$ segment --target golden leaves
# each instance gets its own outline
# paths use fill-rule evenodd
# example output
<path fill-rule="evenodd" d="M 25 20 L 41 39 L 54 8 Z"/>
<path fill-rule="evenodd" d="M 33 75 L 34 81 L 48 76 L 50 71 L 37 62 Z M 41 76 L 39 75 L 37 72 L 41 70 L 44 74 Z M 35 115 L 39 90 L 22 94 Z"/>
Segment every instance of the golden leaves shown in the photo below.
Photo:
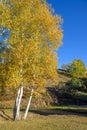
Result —
<path fill-rule="evenodd" d="M 58 49 L 61 43 L 62 37 L 62 32 L 60 27 L 61 19 L 59 16 L 53 16 L 52 11 L 49 10 L 51 10 L 45 1 L 37 0 L 20 0 L 16 1 L 10 0 L 10 2 L 12 6 L 12 8 L 7 5 L 5 5 L 3 10 L 2 11 L 2 7 L 0 4 L 0 16 L 1 22 L 0 20 L 0 25 L 2 26 L 6 25 L 5 26 L 12 31 L 11 36 L 9 40 L 10 41 L 12 45 L 10 48 L 9 54 L 5 54 L 10 56 L 6 57 L 8 62 L 6 63 L 9 63 L 5 66 L 4 70 L 5 77 L 9 77 L 7 81 L 9 86 L 19 86 L 22 82 L 25 84 L 29 82 L 32 86 L 34 82 L 34 87 L 43 86 L 45 86 L 47 78 L 48 79 L 54 79 L 57 75 L 56 69 L 57 65 L 57 56 L 54 52 L 54 49 Z M 21 76 L 20 74 L 21 71 Z"/>

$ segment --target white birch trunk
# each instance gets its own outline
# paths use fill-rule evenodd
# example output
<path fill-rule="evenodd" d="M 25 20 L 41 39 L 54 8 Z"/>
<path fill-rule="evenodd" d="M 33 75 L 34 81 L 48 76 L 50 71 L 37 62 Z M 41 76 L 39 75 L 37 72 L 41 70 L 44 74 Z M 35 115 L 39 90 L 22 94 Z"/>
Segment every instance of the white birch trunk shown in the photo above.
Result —
<path fill-rule="evenodd" d="M 2 4 L 7 2 L 7 0 L 2 1 L 4 0 L 0 0 L 0 1 Z"/>
<path fill-rule="evenodd" d="M 32 96 L 34 89 L 32 89 L 31 94 L 28 101 L 27 107 L 25 111 L 23 119 L 25 120 L 27 117 L 30 106 L 31 102 Z"/>
<path fill-rule="evenodd" d="M 20 105 L 23 93 L 23 87 L 19 88 L 17 97 L 15 102 L 14 109 L 14 120 L 20 120 Z"/>
<path fill-rule="evenodd" d="M 18 94 L 15 102 L 14 111 L 14 120 L 20 120 L 20 105 L 23 93 L 23 81 L 22 70 L 23 72 L 22 67 L 22 60 L 21 62 L 19 74 L 20 79 L 21 78 L 20 82 L 20 86 L 21 86 L 18 91 Z"/>

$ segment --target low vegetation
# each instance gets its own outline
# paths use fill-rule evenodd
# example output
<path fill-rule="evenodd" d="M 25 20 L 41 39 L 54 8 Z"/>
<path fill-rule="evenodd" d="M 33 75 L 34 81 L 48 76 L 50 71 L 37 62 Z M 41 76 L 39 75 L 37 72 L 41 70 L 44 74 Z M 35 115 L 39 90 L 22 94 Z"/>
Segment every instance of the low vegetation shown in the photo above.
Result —
<path fill-rule="evenodd" d="M 86 130 L 87 128 L 87 118 L 86 120 L 87 112 L 87 108 L 84 106 L 85 107 L 68 106 L 63 106 L 59 107 L 50 107 L 38 109 L 39 110 L 31 109 L 31 111 L 29 113 L 28 117 L 26 121 L 23 120 L 14 122 L 15 121 L 10 120 L 6 120 L 0 117 L 0 130 L 29 130 L 27 129 L 34 130 Z M 12 117 L 12 110 L 10 109 L 5 109 L 4 111 L 11 117 Z M 75 111 L 81 112 L 82 110 L 83 112 L 83 114 L 81 113 L 80 114 L 76 112 Z M 20 112 L 23 113 L 23 111 Z M 74 114 L 73 112 L 74 111 Z"/>

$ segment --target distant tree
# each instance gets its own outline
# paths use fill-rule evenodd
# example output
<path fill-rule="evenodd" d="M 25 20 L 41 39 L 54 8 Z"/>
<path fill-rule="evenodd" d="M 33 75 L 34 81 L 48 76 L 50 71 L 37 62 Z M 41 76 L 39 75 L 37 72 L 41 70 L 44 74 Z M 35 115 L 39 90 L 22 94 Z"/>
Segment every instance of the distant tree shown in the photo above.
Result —
<path fill-rule="evenodd" d="M 70 64 L 63 64 L 62 67 L 63 70 L 69 71 L 72 63 L 68 63 Z"/>
<path fill-rule="evenodd" d="M 69 73 L 70 71 L 71 76 L 78 78 L 85 77 L 86 75 L 86 69 L 85 65 L 82 60 L 78 59 L 75 59 L 72 63 L 70 67 Z"/>

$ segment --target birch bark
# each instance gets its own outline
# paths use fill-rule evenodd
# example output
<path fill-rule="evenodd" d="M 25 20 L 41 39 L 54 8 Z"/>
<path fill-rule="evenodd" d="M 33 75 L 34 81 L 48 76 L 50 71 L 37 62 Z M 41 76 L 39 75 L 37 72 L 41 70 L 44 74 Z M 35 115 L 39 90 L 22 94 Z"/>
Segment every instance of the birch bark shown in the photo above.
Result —
<path fill-rule="evenodd" d="M 32 89 L 31 94 L 28 101 L 27 107 L 25 111 L 23 119 L 25 120 L 27 117 L 30 106 L 31 102 L 34 89 Z"/>
<path fill-rule="evenodd" d="M 23 93 L 23 87 L 20 87 L 18 91 L 17 97 L 15 103 L 14 107 L 14 111 L 13 116 L 14 120 L 20 120 L 20 105 Z"/>

